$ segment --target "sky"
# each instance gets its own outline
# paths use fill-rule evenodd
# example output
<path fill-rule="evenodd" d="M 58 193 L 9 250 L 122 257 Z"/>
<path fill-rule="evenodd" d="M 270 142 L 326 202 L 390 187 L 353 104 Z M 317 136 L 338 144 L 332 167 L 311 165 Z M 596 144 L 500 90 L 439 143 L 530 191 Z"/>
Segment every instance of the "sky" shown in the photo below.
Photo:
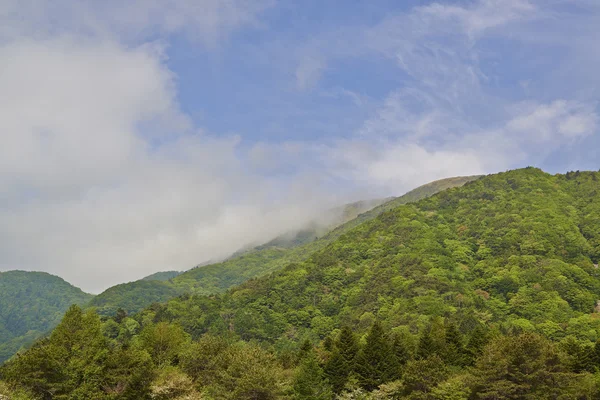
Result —
<path fill-rule="evenodd" d="M 330 207 L 350 201 L 396 195 L 433 180 L 453 176 L 491 173 L 533 165 L 552 173 L 600 169 L 600 46 L 600 2 L 596 0 L 458 0 L 454 1 L 258 0 L 0 0 L 0 270 L 37 270 L 56 274 L 89 292 L 97 293 L 112 285 L 137 279 L 156 271 L 188 269 L 200 263 L 221 259 L 242 247 L 266 241 L 328 211 Z"/>

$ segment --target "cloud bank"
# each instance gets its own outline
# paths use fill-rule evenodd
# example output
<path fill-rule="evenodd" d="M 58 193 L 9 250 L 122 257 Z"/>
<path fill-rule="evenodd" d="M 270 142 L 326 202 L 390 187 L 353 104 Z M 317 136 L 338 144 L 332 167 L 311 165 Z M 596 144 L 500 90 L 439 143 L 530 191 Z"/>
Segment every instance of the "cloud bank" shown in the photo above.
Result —
<path fill-rule="evenodd" d="M 600 68 L 600 59 L 581 44 L 598 36 L 599 11 L 591 1 L 584 17 L 574 10 L 568 16 L 579 21 L 581 41 L 552 40 L 572 56 L 545 75 L 558 78 L 569 68 L 590 79 L 564 87 L 557 83 L 541 90 L 543 83 L 521 72 L 503 75 L 497 64 L 503 55 L 501 48 L 487 45 L 494 40 L 512 44 L 515 49 L 544 48 L 547 36 L 530 34 L 541 30 L 540 24 L 554 23 L 563 28 L 555 13 L 537 2 L 523 0 L 438 3 L 392 12 L 376 23 L 338 28 L 315 37 L 265 44 L 260 63 L 264 68 L 285 69 L 290 95 L 298 102 L 276 110 L 296 114 L 316 97 L 336 102 L 335 108 L 314 111 L 332 115 L 326 121 L 306 120 L 338 135 L 264 140 L 249 132 L 210 132 L 185 112 L 179 94 L 183 83 L 169 63 L 170 45 L 176 39 L 207 53 L 226 51 L 228 42 L 241 32 L 259 32 L 267 37 L 276 36 L 264 14 L 281 6 L 272 1 L 240 0 L 93 2 L 7 0 L 0 4 L 0 234 L 0 270 L 15 269 L 42 270 L 54 273 L 91 292 L 161 270 L 186 269 L 202 262 L 223 258 L 249 243 L 266 241 L 342 202 L 378 196 L 398 195 L 428 181 L 450 176 L 488 173 L 515 167 L 543 164 L 567 148 L 580 149 L 598 137 L 597 93 L 588 64 Z M 343 66 L 347 61 L 385 63 L 398 78 L 379 97 L 352 85 L 328 84 L 331 75 L 347 73 Z M 201 91 L 194 96 L 210 99 L 215 93 Z M 272 64 L 266 67 L 262 59 L 267 55 Z M 517 88 L 502 94 L 502 86 Z M 341 131 L 341 123 L 354 129 Z M 292 133 L 296 126 L 283 126 Z"/>

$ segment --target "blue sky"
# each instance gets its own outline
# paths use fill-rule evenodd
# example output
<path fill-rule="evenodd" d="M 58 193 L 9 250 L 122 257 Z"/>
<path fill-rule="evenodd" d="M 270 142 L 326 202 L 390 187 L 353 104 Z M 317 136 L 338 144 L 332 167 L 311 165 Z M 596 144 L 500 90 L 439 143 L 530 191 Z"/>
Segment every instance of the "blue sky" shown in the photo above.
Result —
<path fill-rule="evenodd" d="M 2 0 L 0 4 L 0 122 L 0 269 L 48 270 L 92 292 L 163 269 L 186 269 L 198 263 L 225 257 L 243 246 L 267 240 L 324 213 L 334 205 L 354 200 L 401 194 L 423 183 L 449 176 L 490 173 L 532 165 L 550 172 L 599 168 L 600 4 L 597 0 L 471 0 L 407 1 L 177 0 L 85 1 Z"/>

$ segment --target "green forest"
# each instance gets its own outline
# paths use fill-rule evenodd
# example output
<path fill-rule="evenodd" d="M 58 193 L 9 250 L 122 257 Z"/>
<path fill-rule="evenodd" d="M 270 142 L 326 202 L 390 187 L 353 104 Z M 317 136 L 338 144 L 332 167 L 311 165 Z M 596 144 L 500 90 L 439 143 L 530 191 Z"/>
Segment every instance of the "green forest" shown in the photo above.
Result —
<path fill-rule="evenodd" d="M 109 316 L 73 305 L 53 332 L 0 367 L 0 395 L 13 399 L 314 399 L 319 400 L 348 399 L 600 399 L 600 172 L 573 172 L 551 175 L 535 168 L 527 168 L 483 177 L 410 204 L 388 206 L 371 219 L 362 220 L 342 231 L 332 231 L 327 241 L 302 258 L 292 258 L 272 268 L 255 263 L 264 275 L 244 275 L 245 282 L 231 288 L 224 284 L 216 294 L 189 290 L 177 297 L 132 313 L 122 308 Z M 186 275 L 205 269 L 199 268 L 170 280 L 186 282 Z M 180 287 L 195 289 L 194 282 Z"/>
<path fill-rule="evenodd" d="M 59 277 L 43 272 L 9 271 L 0 273 L 0 363 L 12 356 L 23 346 L 31 343 L 59 323 L 68 307 L 72 304 L 84 305 L 89 302 L 92 296 L 71 285 Z"/>
<path fill-rule="evenodd" d="M 73 303 L 93 307 L 102 315 L 115 315 L 120 308 L 130 313 L 138 312 L 154 303 L 163 302 L 184 293 L 214 294 L 222 292 L 249 279 L 264 275 L 292 262 L 305 260 L 315 251 L 324 247 L 340 235 L 367 220 L 373 219 L 382 212 L 403 204 L 425 198 L 448 188 L 459 186 L 478 177 L 474 176 L 448 178 L 429 183 L 396 198 L 355 202 L 330 210 L 331 215 L 325 217 L 326 221 L 311 221 L 306 229 L 281 236 L 265 244 L 236 253 L 224 262 L 201 266 L 184 273 L 181 278 L 173 280 L 183 272 L 175 271 L 158 272 L 136 281 L 113 286 L 97 296 L 85 294 L 58 277 L 43 273 L 20 271 L 13 271 L 0 274 L 0 289 L 0 305 L 6 305 L 0 314 L 0 363 L 8 359 L 20 349 L 29 345 L 55 327 L 68 307 Z"/>
<path fill-rule="evenodd" d="M 160 273 L 150 276 L 150 280 L 159 280 L 165 282 L 152 282 L 138 281 L 122 284 L 108 289 L 94 298 L 90 304 L 97 308 L 98 312 L 104 315 L 114 315 L 119 308 L 132 312 L 137 312 L 155 302 L 162 302 L 178 294 L 201 294 L 206 295 L 221 293 L 234 286 L 277 270 L 291 263 L 304 261 L 315 252 L 324 248 L 340 236 L 366 221 L 373 219 L 383 212 L 407 203 L 420 200 L 446 189 L 460 186 L 479 177 L 475 176 L 442 179 L 421 186 L 399 197 L 391 199 L 352 203 L 332 211 L 333 215 L 326 229 L 312 223 L 310 228 L 281 237 L 249 250 L 242 251 L 223 262 L 197 267 L 183 273 L 174 273 L 169 279 L 154 279 L 155 275 L 164 278 L 170 273 Z"/>

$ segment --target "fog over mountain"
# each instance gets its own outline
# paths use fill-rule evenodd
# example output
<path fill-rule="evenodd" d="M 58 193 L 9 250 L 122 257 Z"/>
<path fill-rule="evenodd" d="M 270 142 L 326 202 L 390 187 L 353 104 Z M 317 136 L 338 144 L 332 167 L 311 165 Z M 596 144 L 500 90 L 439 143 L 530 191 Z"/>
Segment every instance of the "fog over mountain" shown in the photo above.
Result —
<path fill-rule="evenodd" d="M 375 2 L 293 2 L 285 0 L 186 0 L 121 2 L 4 0 L 0 6 L 0 270 L 38 270 L 56 274 L 87 292 L 97 293 L 113 284 L 141 278 L 157 271 L 184 270 L 205 261 L 221 259 L 252 243 L 266 242 L 348 201 L 397 196 L 417 186 L 443 177 L 482 174 L 534 164 L 550 172 L 598 168 L 600 141 L 598 123 L 600 4 L 594 0 L 506 0 Z"/>

